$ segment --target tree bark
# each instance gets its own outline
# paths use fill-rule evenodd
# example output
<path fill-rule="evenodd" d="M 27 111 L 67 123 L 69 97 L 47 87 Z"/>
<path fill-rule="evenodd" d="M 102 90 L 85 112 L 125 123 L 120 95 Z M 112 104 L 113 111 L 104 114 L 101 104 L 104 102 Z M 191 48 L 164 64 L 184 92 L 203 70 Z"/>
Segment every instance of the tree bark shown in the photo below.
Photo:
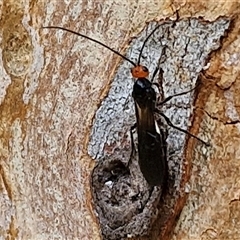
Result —
<path fill-rule="evenodd" d="M 1 185 L 0 201 L 1 205 L 1 227 L 0 236 L 4 239 L 101 239 L 101 232 L 92 197 L 90 182 L 92 171 L 96 163 L 89 152 L 89 140 L 92 136 L 93 121 L 97 110 L 107 95 L 114 77 L 122 59 L 106 49 L 85 39 L 57 30 L 42 29 L 43 26 L 56 25 L 78 31 L 96 39 L 124 54 L 132 38 L 136 37 L 146 27 L 146 22 L 175 19 L 178 11 L 177 22 L 186 19 L 199 19 L 213 23 L 220 17 L 225 17 L 230 23 L 218 49 L 211 51 L 208 61 L 210 63 L 206 73 L 199 76 L 202 84 L 196 100 L 191 132 L 210 140 L 210 147 L 206 148 L 196 145 L 196 140 L 190 139 L 185 146 L 185 161 L 182 167 L 184 172 L 181 183 L 181 196 L 176 202 L 174 209 L 176 213 L 156 239 L 235 239 L 239 237 L 240 208 L 239 145 L 239 67 L 239 3 L 235 2 L 200 1 L 196 2 L 163 1 L 93 1 L 23 1 L 3 0 L 1 7 L 1 89 L 0 93 L 1 107 L 0 129 L 1 135 L 0 181 Z"/>

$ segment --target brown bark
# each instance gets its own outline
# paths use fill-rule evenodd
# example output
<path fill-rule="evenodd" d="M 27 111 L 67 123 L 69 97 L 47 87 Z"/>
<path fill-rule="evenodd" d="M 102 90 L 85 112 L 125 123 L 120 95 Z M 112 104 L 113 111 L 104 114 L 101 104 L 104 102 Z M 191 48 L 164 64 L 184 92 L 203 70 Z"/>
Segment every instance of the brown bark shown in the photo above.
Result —
<path fill-rule="evenodd" d="M 237 239 L 239 235 L 239 183 L 239 100 L 239 39 L 239 6 L 238 2 L 200 1 L 195 2 L 163 1 L 84 1 L 78 4 L 74 1 L 23 1 L 3 0 L 1 7 L 1 60 L 0 123 L 1 138 L 0 179 L 1 224 L 0 237 L 8 239 L 101 239 L 100 231 L 93 207 L 89 179 L 95 163 L 87 151 L 92 124 L 95 113 L 108 91 L 117 66 L 121 60 L 109 51 L 84 39 L 57 31 L 42 30 L 41 26 L 56 25 L 71 28 L 101 41 L 123 53 L 131 39 L 139 34 L 147 22 L 169 18 L 175 18 L 175 11 L 179 11 L 179 19 L 201 17 L 207 21 L 213 22 L 222 15 L 231 21 L 231 27 L 222 41 L 221 48 L 212 54 L 209 60 L 211 64 L 206 76 L 201 77 L 203 84 L 198 95 L 193 125 L 201 128 L 192 127 L 191 131 L 196 134 L 201 133 L 209 139 L 212 147 L 191 149 L 194 140 L 189 141 L 186 147 L 186 160 L 189 165 L 186 169 L 184 188 L 189 188 L 189 193 L 174 207 L 179 209 L 178 214 L 182 211 L 171 239 Z"/>

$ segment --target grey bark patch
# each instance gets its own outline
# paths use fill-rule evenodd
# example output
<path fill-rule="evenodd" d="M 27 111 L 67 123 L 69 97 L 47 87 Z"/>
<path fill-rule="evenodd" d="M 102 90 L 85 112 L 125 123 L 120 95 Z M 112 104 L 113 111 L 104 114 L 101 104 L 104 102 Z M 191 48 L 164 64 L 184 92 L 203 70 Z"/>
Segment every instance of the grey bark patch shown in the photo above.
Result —
<path fill-rule="evenodd" d="M 158 186 L 151 189 L 142 180 L 141 184 L 134 184 L 132 181 L 131 174 L 128 168 L 118 159 L 115 159 L 111 161 L 101 161 L 96 167 L 93 172 L 92 177 L 93 198 L 96 205 L 96 210 L 99 216 L 102 232 L 105 239 L 118 239 L 132 236 L 132 237 L 146 234 L 156 219 L 158 214 L 157 204 L 158 204 L 161 194 L 161 190 Z M 144 220 L 139 222 L 139 218 Z"/>
<path fill-rule="evenodd" d="M 93 125 L 88 151 L 89 155 L 99 161 L 92 173 L 92 188 L 94 204 L 98 215 L 104 239 L 121 239 L 132 236 L 141 236 L 148 235 L 157 218 L 164 218 L 159 228 L 160 229 L 171 212 L 179 196 L 184 190 L 180 186 L 183 173 L 182 166 L 185 160 L 184 152 L 185 140 L 185 134 L 169 127 L 167 140 L 168 148 L 168 155 L 169 181 L 167 194 L 165 200 L 159 205 L 162 190 L 158 187 L 150 188 L 144 180 L 138 167 L 137 154 L 128 168 L 127 167 L 131 152 L 130 135 L 130 127 L 135 123 L 135 117 L 133 101 L 131 96 L 133 83 L 129 68 L 129 62 L 123 61 L 114 78 L 108 95 L 97 112 Z M 163 23 L 147 43 L 142 55 L 141 64 L 147 66 L 152 73 L 158 65 L 163 71 L 163 77 L 157 76 L 155 80 L 160 86 L 161 99 L 182 92 L 189 90 L 195 87 L 199 75 L 203 68 L 210 53 L 220 47 L 220 39 L 228 28 L 230 22 L 223 17 L 213 22 L 205 22 L 198 19 L 186 19 L 175 22 L 168 21 Z M 187 94 L 174 98 L 161 107 L 161 111 L 171 120 L 173 124 L 183 129 L 188 129 L 195 95 L 194 91 Z M 140 49 L 145 39 L 158 23 L 152 21 L 132 42 L 126 54 L 132 61 L 137 61 Z M 162 52 L 162 45 L 166 46 L 166 51 Z M 207 133 L 205 134 L 200 138 L 207 138 Z M 203 139 L 209 141 L 211 139 Z M 165 128 L 165 125 L 160 127 Z"/>

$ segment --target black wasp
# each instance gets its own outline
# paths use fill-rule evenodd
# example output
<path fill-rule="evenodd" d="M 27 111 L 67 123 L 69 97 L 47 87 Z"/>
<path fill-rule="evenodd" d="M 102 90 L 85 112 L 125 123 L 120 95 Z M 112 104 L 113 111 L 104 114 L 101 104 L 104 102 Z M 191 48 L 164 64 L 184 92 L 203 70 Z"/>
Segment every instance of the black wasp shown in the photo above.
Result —
<path fill-rule="evenodd" d="M 166 135 L 163 130 L 159 128 L 154 116 L 156 112 L 161 115 L 171 127 L 188 134 L 193 137 L 206 144 L 204 141 L 188 132 L 172 124 L 171 122 L 163 113 L 156 109 L 156 92 L 153 87 L 153 80 L 159 69 L 156 69 L 150 82 L 147 78 L 149 75 L 149 71 L 147 67 L 141 65 L 140 61 L 143 49 L 148 40 L 160 26 L 159 24 L 148 36 L 144 42 L 139 55 L 137 64 L 115 50 L 102 43 L 99 41 L 79 33 L 72 30 L 56 26 L 49 26 L 43 28 L 58 29 L 72 33 L 87 39 L 100 45 L 108 49 L 118 55 L 132 64 L 131 73 L 133 77 L 137 79 L 134 83 L 132 94 L 135 103 L 136 119 L 137 119 L 136 124 L 132 127 L 131 132 L 132 147 L 134 147 L 133 140 L 132 129 L 136 127 L 138 136 L 138 155 L 140 168 L 143 175 L 147 182 L 152 186 L 162 186 L 167 176 L 167 150 Z M 193 90 L 194 89 L 168 97 L 159 104 L 165 103 L 173 97 L 185 94 Z"/>

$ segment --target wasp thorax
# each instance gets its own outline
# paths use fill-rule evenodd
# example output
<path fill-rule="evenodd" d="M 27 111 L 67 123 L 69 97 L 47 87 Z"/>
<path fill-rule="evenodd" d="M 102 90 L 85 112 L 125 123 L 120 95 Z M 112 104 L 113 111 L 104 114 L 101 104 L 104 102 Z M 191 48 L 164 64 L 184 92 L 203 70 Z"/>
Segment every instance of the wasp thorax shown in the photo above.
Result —
<path fill-rule="evenodd" d="M 134 78 L 144 78 L 148 77 L 149 73 L 149 71 L 147 67 L 141 65 L 137 65 L 139 66 L 136 66 L 131 69 L 131 73 Z"/>

